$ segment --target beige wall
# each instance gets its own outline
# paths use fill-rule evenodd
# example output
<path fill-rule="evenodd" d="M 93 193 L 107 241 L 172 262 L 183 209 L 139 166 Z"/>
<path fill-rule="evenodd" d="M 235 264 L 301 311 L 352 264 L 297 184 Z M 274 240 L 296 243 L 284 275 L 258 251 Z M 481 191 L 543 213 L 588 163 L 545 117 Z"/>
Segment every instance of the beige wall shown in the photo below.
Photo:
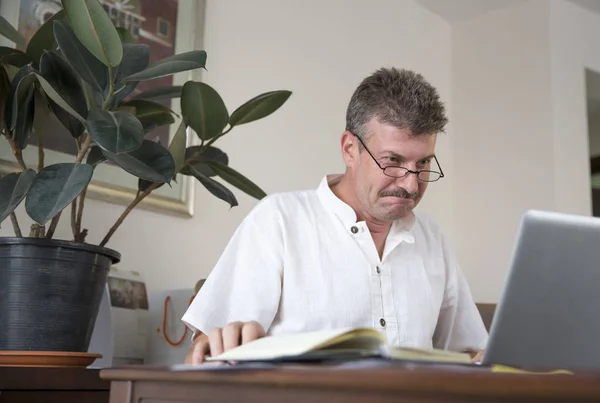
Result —
<path fill-rule="evenodd" d="M 450 25 L 412 1 L 284 0 L 207 0 L 203 48 L 208 52 L 207 69 L 202 79 L 215 87 L 224 98 L 230 110 L 260 92 L 278 89 L 290 89 L 294 94 L 282 109 L 267 119 L 240 127 L 224 137 L 221 146 L 230 156 L 230 165 L 253 179 L 269 193 L 273 192 L 316 187 L 325 173 L 341 172 L 343 166 L 339 150 L 339 139 L 344 127 L 345 107 L 354 88 L 362 78 L 381 66 L 402 66 L 420 71 L 439 89 L 444 100 L 449 101 L 451 44 Z M 208 274 L 235 228 L 256 202 L 238 191 L 240 206 L 233 209 L 198 187 L 194 219 L 180 219 L 139 210 L 133 212 L 108 245 L 123 253 L 122 269 L 138 270 L 144 275 L 150 289 L 191 287 L 200 278 Z M 123 207 L 88 201 L 84 225 L 90 228 L 89 242 L 98 242 L 122 211 Z M 432 186 L 424 206 L 440 219 L 451 232 L 451 179 Z M 451 136 L 450 132 L 440 140 L 439 156 L 445 170 L 452 178 Z M 63 221 L 58 235 L 69 237 L 67 219 Z M 0 235 L 11 235 L 8 221 L 0 231 Z"/>
<path fill-rule="evenodd" d="M 480 301 L 497 301 L 505 278 L 520 215 L 528 208 L 550 209 L 554 207 L 553 157 L 550 77 L 549 6 L 546 0 L 535 0 L 492 12 L 456 25 L 453 31 L 453 103 L 456 134 L 453 141 L 456 173 L 454 180 L 454 203 L 456 244 L 460 261 L 472 285 L 475 298 Z"/>
<path fill-rule="evenodd" d="M 551 4 L 551 31 L 552 57 L 551 61 L 552 73 L 553 128 L 555 146 L 554 150 L 555 170 L 555 197 L 557 210 L 577 214 L 591 214 L 591 197 L 589 173 L 589 149 L 586 94 L 585 69 L 590 69 L 600 73 L 600 54 L 597 43 L 600 36 L 600 15 L 592 13 L 570 2 L 553 0 Z"/>
<path fill-rule="evenodd" d="M 288 103 L 270 118 L 233 130 L 219 145 L 230 155 L 230 164 L 260 184 L 268 193 L 315 187 L 324 174 L 343 170 L 338 139 L 343 129 L 345 108 L 352 91 L 361 79 L 380 66 L 397 66 L 415 69 L 437 86 L 449 109 L 451 120 L 448 132 L 439 139 L 438 155 L 447 177 L 430 187 L 421 208 L 433 214 L 449 232 L 477 301 L 497 301 L 500 296 L 520 215 L 530 207 L 589 214 L 588 146 L 585 104 L 584 66 L 600 71 L 600 52 L 596 49 L 600 32 L 600 17 L 563 0 L 533 0 L 482 15 L 452 26 L 413 1 L 307 0 L 207 0 L 203 48 L 208 52 L 207 70 L 201 78 L 219 90 L 231 110 L 259 92 L 282 88 L 294 91 Z M 198 186 L 194 219 L 183 219 L 137 210 L 130 216 L 109 245 L 124 253 L 121 268 L 141 271 L 152 289 L 189 287 L 209 273 L 233 231 L 256 202 L 238 191 L 240 206 L 232 210 Z M 85 224 L 91 231 L 90 241 L 97 243 L 124 208 L 89 200 Z M 0 230 L 0 235 L 11 234 L 8 222 Z M 65 220 L 58 234 L 69 236 Z"/>
<path fill-rule="evenodd" d="M 589 149 L 585 75 L 586 67 L 600 72 L 600 53 L 597 49 L 597 39 L 600 35 L 600 16 L 565 0 L 531 0 L 524 3 L 483 15 L 453 27 L 453 105 L 456 136 L 453 143 L 456 173 L 454 180 L 454 232 L 460 260 L 479 301 L 498 301 L 507 273 L 520 215 L 528 209 L 534 208 L 586 215 L 591 214 L 589 166 Z"/>

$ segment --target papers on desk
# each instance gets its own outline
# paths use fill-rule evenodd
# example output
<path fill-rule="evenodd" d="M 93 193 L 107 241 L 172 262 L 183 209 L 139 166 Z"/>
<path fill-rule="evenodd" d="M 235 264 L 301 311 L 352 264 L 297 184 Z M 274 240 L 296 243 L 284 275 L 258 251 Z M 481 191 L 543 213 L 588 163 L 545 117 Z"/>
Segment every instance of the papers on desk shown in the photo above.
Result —
<path fill-rule="evenodd" d="M 250 363 L 236 364 L 213 362 L 207 362 L 199 365 L 183 364 L 176 364 L 169 366 L 169 369 L 173 371 L 216 371 L 220 372 L 248 370 L 253 370 L 274 369 L 278 367 L 276 364 L 257 362 Z"/>
<path fill-rule="evenodd" d="M 426 349 L 388 345 L 385 336 L 378 330 L 371 328 L 343 328 L 338 329 L 272 336 L 267 336 L 236 347 L 214 357 L 209 357 L 206 361 L 263 362 L 304 362 L 346 361 L 358 359 L 379 358 L 402 361 L 445 362 L 451 363 L 472 364 L 470 354 L 432 348 Z"/>
<path fill-rule="evenodd" d="M 182 364 L 171 365 L 169 368 L 173 371 L 207 371 L 228 372 L 252 370 L 265 370 L 285 368 L 287 370 L 299 370 L 324 369 L 347 370 L 376 369 L 399 367 L 407 369 L 432 368 L 459 370 L 470 371 L 485 368 L 478 365 L 469 365 L 445 362 L 434 362 L 412 361 L 394 360 L 379 358 L 365 358 L 363 359 L 358 359 L 334 361 L 317 363 L 283 362 L 246 362 L 234 363 L 207 362 L 198 365 Z M 489 371 L 489 367 L 485 370 Z"/>

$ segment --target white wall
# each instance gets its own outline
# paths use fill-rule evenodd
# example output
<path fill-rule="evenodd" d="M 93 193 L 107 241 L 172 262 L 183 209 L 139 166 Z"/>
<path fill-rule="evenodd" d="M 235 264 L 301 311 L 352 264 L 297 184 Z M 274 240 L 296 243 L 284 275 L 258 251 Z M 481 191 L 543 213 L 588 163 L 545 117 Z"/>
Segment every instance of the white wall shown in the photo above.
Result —
<path fill-rule="evenodd" d="M 229 155 L 231 165 L 261 185 L 268 193 L 315 187 L 324 174 L 343 170 L 338 141 L 344 126 L 345 109 L 351 93 L 362 78 L 381 66 L 399 66 L 420 71 L 438 88 L 450 111 L 449 132 L 439 138 L 438 155 L 447 177 L 430 186 L 421 208 L 432 213 L 449 232 L 476 300 L 496 302 L 501 293 L 520 216 L 529 207 L 590 215 L 588 123 L 586 119 L 584 67 L 600 72 L 600 54 L 597 50 L 597 40 L 600 36 L 600 17 L 564 0 L 533 0 L 490 12 L 452 26 L 413 1 L 380 0 L 368 2 L 360 0 L 296 1 L 288 0 L 221 1 L 207 0 L 203 48 L 208 52 L 207 70 L 202 79 L 217 88 L 231 110 L 259 92 L 284 88 L 294 93 L 282 110 L 264 120 L 235 129 L 219 143 Z M 150 289 L 189 287 L 209 273 L 236 226 L 257 202 L 235 190 L 241 205 L 232 210 L 198 186 L 194 219 L 181 219 L 136 209 L 108 245 L 123 253 L 121 268 L 142 271 Z M 89 200 L 84 225 L 90 228 L 89 242 L 98 242 L 125 207 Z M 67 220 L 63 220 L 59 235 L 68 237 Z M 12 234 L 8 222 L 0 230 L 0 236 Z"/>
<path fill-rule="evenodd" d="M 598 39 L 600 35 L 600 15 L 592 13 L 570 2 L 556 0 L 551 2 L 550 14 L 552 51 L 553 127 L 555 146 L 554 156 L 556 169 L 555 188 L 556 210 L 586 215 L 591 214 L 591 197 L 589 173 L 589 149 L 585 73 L 586 68 L 600 72 L 600 53 L 598 49 Z"/>
<path fill-rule="evenodd" d="M 551 109 L 549 21 L 549 6 L 546 0 L 535 0 L 492 12 L 455 25 L 453 31 L 453 118 L 455 122 L 453 147 L 455 162 L 454 192 L 455 234 L 459 259 L 472 287 L 475 300 L 494 302 L 498 300 L 506 274 L 520 215 L 528 208 L 552 209 L 554 205 L 553 154 Z"/>
<path fill-rule="evenodd" d="M 207 71 L 202 78 L 218 90 L 231 110 L 259 92 L 277 89 L 290 89 L 294 93 L 285 106 L 269 118 L 234 130 L 219 143 L 230 156 L 230 165 L 253 179 L 269 193 L 273 192 L 316 187 L 324 174 L 341 171 L 343 166 L 339 150 L 339 139 L 344 127 L 345 108 L 352 92 L 361 79 L 381 66 L 397 66 L 418 70 L 438 88 L 444 101 L 450 101 L 451 30 L 450 25 L 412 1 L 380 0 L 367 2 L 358 0 L 269 0 L 235 1 L 207 0 L 204 46 L 208 54 Z M 198 186 L 195 218 L 186 220 L 139 210 L 133 212 L 108 245 L 123 253 L 122 269 L 138 270 L 144 275 L 150 289 L 191 287 L 200 278 L 208 274 L 235 228 L 256 202 L 238 191 L 240 206 L 232 210 Z M 450 179 L 431 185 L 423 205 L 452 233 L 452 185 L 453 169 L 450 143 L 453 135 L 452 129 L 439 140 L 439 159 Z M 98 242 L 122 211 L 123 207 L 88 201 L 84 225 L 90 229 L 89 242 Z M 60 228 L 60 235 L 68 237 L 67 219 Z M 11 234 L 9 225 L 3 225 L 0 236 Z"/>
<path fill-rule="evenodd" d="M 600 35 L 600 16 L 565 0 L 531 0 L 525 3 L 486 14 L 453 26 L 453 105 L 455 125 L 454 150 L 456 176 L 454 180 L 454 204 L 455 208 L 454 233 L 457 240 L 459 257 L 474 289 L 475 298 L 480 301 L 498 302 L 504 284 L 520 217 L 525 210 L 535 208 L 584 215 L 592 214 L 589 169 L 589 149 L 585 72 L 586 67 L 600 73 L 600 53 L 597 49 L 597 39 Z"/>

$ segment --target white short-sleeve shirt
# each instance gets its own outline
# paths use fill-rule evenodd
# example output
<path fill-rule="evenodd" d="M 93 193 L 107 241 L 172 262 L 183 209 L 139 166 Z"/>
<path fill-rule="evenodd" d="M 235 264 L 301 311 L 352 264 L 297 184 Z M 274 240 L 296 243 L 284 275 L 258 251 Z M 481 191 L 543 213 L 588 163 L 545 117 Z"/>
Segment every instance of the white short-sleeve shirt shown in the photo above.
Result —
<path fill-rule="evenodd" d="M 412 219 L 394 222 L 388 235 L 381 260 L 365 222 L 357 222 L 354 210 L 331 192 L 330 184 L 340 176 L 325 176 L 317 189 L 273 194 L 262 199 L 236 230 L 220 258 L 182 319 L 192 329 L 206 333 L 235 321 L 258 321 L 270 335 L 350 327 L 372 327 L 384 333 L 390 344 L 425 348 L 434 347 L 457 351 L 485 349 L 487 333 L 466 281 L 458 266 L 443 231 L 429 216 L 415 210 Z"/>

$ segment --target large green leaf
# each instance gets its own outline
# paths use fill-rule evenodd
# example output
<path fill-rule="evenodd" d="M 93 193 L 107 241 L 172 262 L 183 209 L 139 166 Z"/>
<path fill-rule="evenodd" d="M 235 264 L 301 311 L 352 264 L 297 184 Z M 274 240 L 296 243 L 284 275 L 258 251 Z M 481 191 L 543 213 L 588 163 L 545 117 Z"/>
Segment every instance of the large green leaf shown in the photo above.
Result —
<path fill-rule="evenodd" d="M 175 166 L 174 171 L 174 176 L 180 171 L 184 164 L 185 160 L 186 151 L 187 139 L 186 131 L 187 127 L 184 120 L 182 120 L 170 144 L 168 149 L 172 156 L 173 157 Z"/>
<path fill-rule="evenodd" d="M 187 71 L 199 68 L 204 68 L 206 61 L 206 52 L 201 50 L 192 51 L 176 54 L 160 60 L 154 63 L 144 70 L 138 73 L 123 78 L 123 81 L 143 81 L 150 80 L 174 74 L 180 72 Z"/>
<path fill-rule="evenodd" d="M 11 87 L 11 94 L 9 94 L 9 99 L 13 99 L 11 103 L 7 103 L 5 118 L 7 123 L 7 127 L 12 130 L 16 124 L 18 114 L 18 110 L 23 99 L 28 96 L 30 87 L 33 86 L 36 79 L 45 94 L 60 107 L 84 124 L 85 119 L 70 106 L 46 80 L 39 74 L 34 71 L 28 64 L 19 70 L 13 79 L 13 84 Z"/>
<path fill-rule="evenodd" d="M 135 176 L 146 181 L 159 183 L 170 182 L 174 175 L 175 163 L 172 156 L 168 150 L 158 143 L 148 140 L 144 140 L 141 146 L 132 152 L 120 154 L 116 154 L 103 150 L 104 155 L 112 162 L 118 165 L 126 171 Z"/>
<path fill-rule="evenodd" d="M 25 104 L 24 103 L 29 94 L 29 90 L 33 85 L 36 78 L 31 75 L 34 71 L 30 64 L 20 68 L 15 75 L 12 80 L 11 86 L 8 95 L 4 115 L 6 127 L 11 131 L 14 129 L 17 122 L 17 118 L 20 106 Z"/>
<path fill-rule="evenodd" d="M 139 120 L 143 126 L 144 132 L 148 132 L 156 127 L 174 123 L 173 111 L 169 108 L 162 104 L 145 100 L 131 100 L 121 104 L 120 107 L 129 108 L 134 108 L 134 112 L 132 112 Z"/>
<path fill-rule="evenodd" d="M 25 206 L 28 215 L 36 222 L 41 225 L 45 224 L 74 200 L 90 182 L 93 172 L 93 168 L 90 164 L 70 163 L 60 163 L 47 166 L 40 171 L 35 178 L 27 195 Z"/>
<path fill-rule="evenodd" d="M 220 135 L 227 124 L 229 118 L 227 109 L 222 99 L 215 89 L 207 84 L 200 82 L 188 81 L 183 86 L 181 98 L 181 108 L 183 116 L 188 119 L 188 123 L 202 140 L 208 140 L 218 135 Z"/>
<path fill-rule="evenodd" d="M 11 87 L 11 83 L 7 72 L 4 67 L 5 66 L 0 65 L 0 122 L 5 122 L 4 115 L 5 117 L 5 111 L 7 103 L 9 100 L 9 96 Z M 3 132 L 4 125 L 2 125 L 2 130 Z"/>
<path fill-rule="evenodd" d="M 115 154 L 127 153 L 136 149 L 142 144 L 144 132 L 142 124 L 136 117 L 129 113 L 124 111 L 107 111 L 100 108 L 94 108 L 89 111 L 87 122 L 88 131 L 98 146 L 105 150 Z"/>
<path fill-rule="evenodd" d="M 83 123 L 87 120 L 73 109 L 44 78 L 40 75 L 36 73 L 32 73 L 35 77 L 46 95 L 49 97 L 64 110 Z"/>
<path fill-rule="evenodd" d="M 65 14 L 63 9 L 56 13 L 41 26 L 30 39 L 26 51 L 27 55 L 37 62 L 39 62 L 44 51 L 54 51 L 57 45 L 54 37 L 53 26 L 53 22 L 56 20 L 62 20 Z"/>
<path fill-rule="evenodd" d="M 261 188 L 237 171 L 227 165 L 217 162 L 210 162 L 209 160 L 208 164 L 217 174 L 220 177 L 227 182 L 251 196 L 259 200 L 265 197 L 266 193 Z"/>
<path fill-rule="evenodd" d="M 88 110 L 97 107 L 101 106 L 102 100 L 99 92 L 95 91 L 90 84 L 83 80 L 80 80 L 80 83 L 85 96 Z"/>
<path fill-rule="evenodd" d="M 53 24 L 54 35 L 61 51 L 64 55 L 67 61 L 78 74 L 85 81 L 97 91 L 102 92 L 107 85 L 108 81 L 107 68 L 85 48 L 81 42 L 77 38 L 71 28 L 63 21 L 56 20 Z"/>
<path fill-rule="evenodd" d="M 139 83 L 140 82 L 130 82 L 119 88 L 119 92 L 115 94 L 112 100 L 110 108 L 112 109 L 116 106 L 120 104 L 128 95 L 132 93 Z"/>
<path fill-rule="evenodd" d="M 105 65 L 115 67 L 120 64 L 123 56 L 123 49 L 120 37 L 113 23 L 98 0 L 62 0 L 63 7 L 70 22 L 71 27 L 76 36 L 83 45 L 99 60 Z"/>
<path fill-rule="evenodd" d="M 18 149 L 23 149 L 27 146 L 33 127 L 35 112 L 35 78 L 32 66 L 28 65 L 18 70 L 14 78 L 8 95 L 4 114 L 5 122 L 11 137 Z"/>
<path fill-rule="evenodd" d="M 116 68 L 115 81 L 116 83 L 120 83 L 121 79 L 141 71 L 148 67 L 150 60 L 150 49 L 148 45 L 144 44 L 123 44 L 123 58 L 121 64 Z"/>
<path fill-rule="evenodd" d="M 26 148 L 34 126 L 35 110 L 35 99 L 36 93 L 35 86 L 31 84 L 28 88 L 26 96 L 22 104 L 19 105 L 15 126 L 12 133 L 12 137 L 18 149 L 22 150 Z"/>
<path fill-rule="evenodd" d="M 209 177 L 216 176 L 216 172 L 207 164 L 207 161 L 215 161 L 224 164 L 228 164 L 228 155 L 218 148 L 211 146 L 191 146 L 186 149 L 185 155 L 185 159 L 191 161 L 181 169 L 181 173 L 185 175 L 193 175 L 189 167 L 192 166 L 204 175 Z"/>
<path fill-rule="evenodd" d="M 219 182 L 216 181 L 211 178 L 204 175 L 200 172 L 192 167 L 191 166 L 191 171 L 195 178 L 211 193 L 218 198 L 229 203 L 230 207 L 233 207 L 238 205 L 237 199 L 233 193 L 229 189 Z"/>
<path fill-rule="evenodd" d="M 10 174 L 0 179 L 0 224 L 15 210 L 26 196 L 29 189 L 36 175 L 35 171 L 28 169 L 22 172 Z"/>
<path fill-rule="evenodd" d="M 138 179 L 138 189 L 141 193 L 142 192 L 146 191 L 149 187 L 158 182 L 145 181 L 147 180 L 142 179 Z M 165 184 L 163 181 L 162 183 L 158 183 L 158 185 L 154 188 L 155 190 L 161 187 Z"/>
<path fill-rule="evenodd" d="M 0 63 L 14 66 L 18 67 L 22 67 L 30 63 L 37 64 L 37 63 L 25 53 L 17 49 L 1 46 L 0 47 Z"/>
<path fill-rule="evenodd" d="M 22 36 L 5 18 L 0 15 L 0 34 L 18 45 L 21 49 L 25 49 L 27 46 L 26 40 Z"/>
<path fill-rule="evenodd" d="M 181 96 L 182 86 L 165 86 L 163 87 L 156 87 L 137 94 L 132 97 L 132 99 L 141 99 L 154 101 L 166 99 L 177 98 Z"/>
<path fill-rule="evenodd" d="M 283 91 L 274 91 L 261 94 L 248 101 L 235 110 L 231 115 L 229 121 L 231 127 L 261 119 L 273 113 L 283 105 L 291 95 L 290 91 L 281 90 Z"/>
<path fill-rule="evenodd" d="M 54 52 L 45 51 L 40 59 L 40 73 L 57 92 L 60 93 L 65 102 L 84 118 L 87 116 L 88 110 L 86 103 L 86 98 L 77 75 L 71 68 L 67 62 Z M 85 128 L 84 124 L 61 107 L 55 102 L 50 100 L 50 106 L 54 114 L 70 133 L 73 137 L 77 138 L 84 132 Z"/>
<path fill-rule="evenodd" d="M 150 61 L 150 49 L 148 45 L 144 44 L 123 44 L 124 54 L 122 63 L 117 67 L 115 77 L 115 86 L 116 94 L 112 101 L 111 107 L 117 105 L 133 91 L 140 82 L 123 82 L 121 78 L 141 71 L 147 67 Z M 105 91 L 105 97 L 108 97 L 108 87 Z"/>

